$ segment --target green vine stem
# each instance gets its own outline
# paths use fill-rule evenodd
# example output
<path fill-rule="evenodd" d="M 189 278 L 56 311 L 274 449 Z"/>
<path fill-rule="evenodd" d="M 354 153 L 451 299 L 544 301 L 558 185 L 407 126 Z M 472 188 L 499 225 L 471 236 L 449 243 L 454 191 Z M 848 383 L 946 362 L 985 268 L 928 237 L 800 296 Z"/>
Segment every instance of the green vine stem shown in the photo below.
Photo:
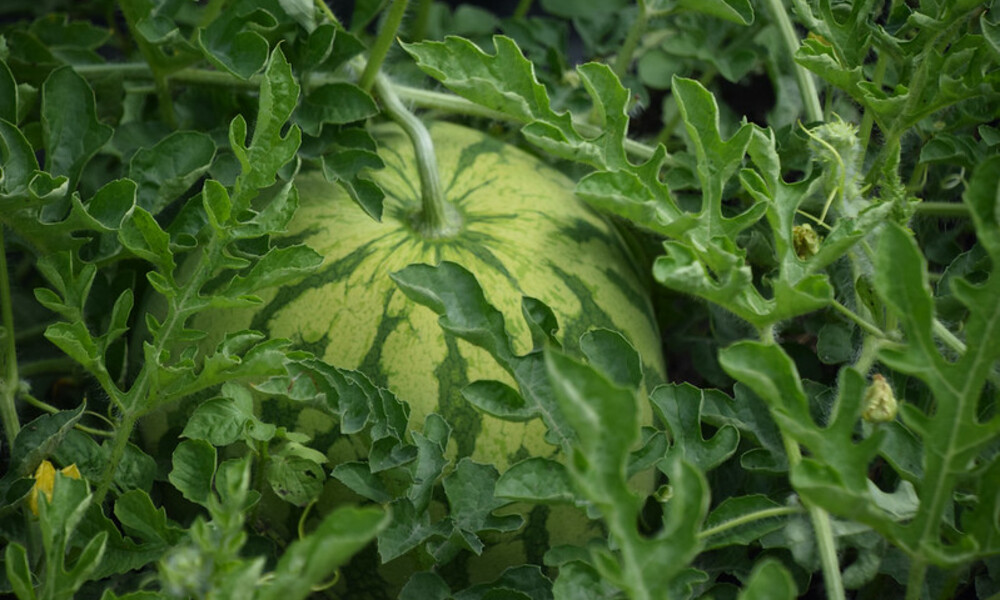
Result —
<path fill-rule="evenodd" d="M 620 80 L 627 74 L 633 58 L 635 51 L 642 36 L 645 31 L 648 20 L 645 0 L 638 0 L 637 5 L 637 13 L 635 21 L 630 29 L 619 53 L 615 61 L 613 68 L 614 72 Z"/>
<path fill-rule="evenodd" d="M 421 120 L 404 106 L 396 94 L 390 81 L 383 73 L 376 77 L 375 88 L 389 117 L 401 126 L 413 144 L 421 185 L 422 208 L 416 219 L 417 229 L 432 238 L 446 237 L 454 234 L 461 227 L 457 214 L 445 198 L 440 179 L 433 143 L 429 132 Z"/>
<path fill-rule="evenodd" d="M 530 10 L 534 0 L 520 0 L 513 14 L 513 18 L 518 19 L 522 19 L 526 17 Z"/>
<path fill-rule="evenodd" d="M 0 225 L 0 316 L 4 330 L 0 350 L 1 363 L 3 370 L 0 381 L 0 415 L 3 419 L 5 433 L 11 447 L 20 429 L 15 403 L 15 398 L 19 385 L 19 377 L 16 353 L 16 346 L 12 300 L 3 227 Z"/>
<path fill-rule="evenodd" d="M 822 107 L 820 103 L 818 93 L 811 73 L 806 69 L 794 61 L 793 56 L 799 47 L 800 43 L 782 0 L 766 0 L 766 4 L 779 29 L 782 41 L 786 48 L 789 58 L 792 62 L 794 72 L 802 98 L 807 120 L 813 122 L 824 120 Z"/>
<path fill-rule="evenodd" d="M 455 114 L 519 124 L 527 123 L 512 115 L 487 108 L 455 95 L 392 83 L 393 90 L 401 100 L 421 108 L 444 111 Z M 168 80 L 197 85 L 211 85 L 250 90 L 258 90 L 260 81 L 258 75 L 245 81 L 227 73 L 205 69 L 185 68 L 170 75 Z M 84 77 L 98 77 L 111 73 L 116 73 L 126 78 L 150 78 L 152 74 L 146 63 L 120 63 L 97 65 L 78 65 L 73 68 Z M 624 148 L 629 155 L 640 160 L 647 160 L 653 156 L 656 147 L 626 138 Z M 600 127 L 574 119 L 574 126 L 583 136 L 596 137 L 602 133 Z M 317 74 L 303 84 L 307 91 L 339 79 Z M 672 156 L 667 155 L 664 161 L 664 167 L 679 166 Z"/>
<path fill-rule="evenodd" d="M 406 11 L 408 0 L 392 0 L 385 21 L 382 26 L 369 54 L 369 58 L 359 81 L 359 85 L 365 92 L 370 92 L 380 71 L 383 62 L 395 38 Z"/>
<path fill-rule="evenodd" d="M 142 34 L 137 31 L 137 23 L 143 10 L 136 0 L 119 0 L 119 5 L 126 22 L 130 34 L 142 55 L 148 63 L 152 73 L 159 103 L 161 116 L 169 127 L 176 128 L 176 116 L 174 111 L 172 98 L 167 80 L 167 74 L 164 69 L 157 48 L 149 43 Z"/>
<path fill-rule="evenodd" d="M 129 391 L 123 393 L 116 386 L 106 389 L 112 401 L 120 411 L 120 416 L 111 444 L 112 451 L 94 493 L 94 502 L 100 507 L 113 484 L 115 474 L 139 418 L 160 406 L 156 371 L 161 368 L 157 361 L 145 361 Z M 182 287 L 182 292 L 179 296 L 171 298 L 165 318 L 160 328 L 152 354 L 160 357 L 171 338 L 172 330 L 181 327 L 192 313 L 188 307 L 212 274 L 206 265 L 215 264 L 229 240 L 213 236 L 207 247 L 205 257 Z"/>
<path fill-rule="evenodd" d="M 845 600 L 845 594 L 830 517 L 826 511 L 802 500 L 809 515 L 814 531 L 819 552 L 827 600 Z M 792 440 L 783 431 L 781 432 L 791 471 L 802 459 L 801 450 L 796 442 Z"/>
<path fill-rule="evenodd" d="M 413 21 L 412 26 L 409 32 L 409 37 L 410 41 L 417 42 L 423 40 L 426 35 L 427 28 L 429 24 L 433 0 L 419 0 L 419 4 L 417 5 L 416 16 Z"/>

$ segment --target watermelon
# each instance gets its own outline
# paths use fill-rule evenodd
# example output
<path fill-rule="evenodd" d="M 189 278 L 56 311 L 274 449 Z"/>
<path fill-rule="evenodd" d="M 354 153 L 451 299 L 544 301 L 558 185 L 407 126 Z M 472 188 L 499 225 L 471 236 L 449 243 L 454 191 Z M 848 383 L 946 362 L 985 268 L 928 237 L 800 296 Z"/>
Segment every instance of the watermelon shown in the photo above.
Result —
<path fill-rule="evenodd" d="M 304 242 L 325 257 L 321 269 L 299 283 L 263 294 L 263 304 L 252 309 L 209 312 L 196 316 L 190 325 L 210 333 L 202 348 L 214 347 L 227 332 L 253 329 L 290 340 L 336 367 L 359 370 L 409 404 L 409 428 L 420 430 L 429 412 L 441 414 L 453 428 L 451 454 L 495 466 L 501 473 L 516 461 L 531 456 L 551 456 L 558 450 L 543 440 L 545 429 L 542 421 L 509 422 L 479 412 L 459 394 L 464 386 L 479 379 L 498 380 L 516 387 L 512 379 L 486 351 L 444 333 L 434 312 L 408 299 L 388 276 L 410 264 L 454 261 L 476 275 L 488 301 L 501 311 L 518 354 L 532 350 L 532 337 L 521 310 L 524 295 L 539 299 L 551 308 L 559 321 L 558 340 L 572 352 L 582 334 L 596 326 L 620 331 L 642 355 L 647 387 L 666 380 L 659 333 L 641 270 L 618 229 L 575 197 L 572 180 L 529 154 L 479 131 L 440 121 L 430 127 L 446 199 L 458 213 L 460 228 L 445 235 L 431 235 L 419 224 L 420 188 L 412 145 L 400 129 L 379 130 L 379 152 L 387 166 L 372 176 L 387 193 L 381 222 L 364 212 L 339 185 L 330 183 L 318 172 L 306 172 L 295 178 L 301 204 L 289 228 L 289 239 Z M 296 427 L 316 439 L 335 439 L 336 422 L 310 408 L 298 414 Z M 583 543 L 573 526 L 567 524 L 565 541 Z"/>

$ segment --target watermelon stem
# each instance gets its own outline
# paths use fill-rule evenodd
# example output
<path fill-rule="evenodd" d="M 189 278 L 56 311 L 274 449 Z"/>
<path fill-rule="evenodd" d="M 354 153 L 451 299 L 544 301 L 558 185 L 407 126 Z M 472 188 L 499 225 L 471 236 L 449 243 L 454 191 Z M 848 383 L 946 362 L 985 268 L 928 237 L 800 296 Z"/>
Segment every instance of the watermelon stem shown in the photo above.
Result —
<path fill-rule="evenodd" d="M 428 130 L 421 120 L 404 106 L 395 92 L 392 82 L 382 73 L 376 77 L 375 88 L 389 117 L 401 127 L 412 142 L 421 185 L 421 210 L 414 218 L 414 224 L 417 231 L 430 238 L 438 238 L 454 236 L 461 228 L 461 222 L 458 213 L 445 198 L 440 179 L 433 142 Z"/>

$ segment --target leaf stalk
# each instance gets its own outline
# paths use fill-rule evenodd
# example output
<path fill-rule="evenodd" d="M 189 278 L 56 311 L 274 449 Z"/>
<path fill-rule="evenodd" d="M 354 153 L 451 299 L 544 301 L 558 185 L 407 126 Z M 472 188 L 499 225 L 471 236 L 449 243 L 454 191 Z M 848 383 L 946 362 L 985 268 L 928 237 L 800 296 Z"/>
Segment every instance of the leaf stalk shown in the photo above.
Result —
<path fill-rule="evenodd" d="M 15 398 L 19 385 L 19 377 L 16 353 L 16 346 L 12 300 L 4 236 L 4 228 L 0 225 L 0 316 L 4 330 L 2 345 L 0 349 L 1 363 L 4 368 L 3 374 L 0 380 L 0 415 L 3 419 L 5 434 L 11 447 L 20 429 L 15 402 Z"/>
<path fill-rule="evenodd" d="M 778 26 L 781 38 L 792 61 L 794 75 L 796 78 L 802 99 L 805 112 L 808 122 L 824 121 L 822 105 L 820 103 L 817 89 L 811 73 L 804 67 L 795 62 L 793 58 L 800 45 L 799 40 L 786 10 L 781 0 L 766 0 L 766 4 L 774 20 Z"/>

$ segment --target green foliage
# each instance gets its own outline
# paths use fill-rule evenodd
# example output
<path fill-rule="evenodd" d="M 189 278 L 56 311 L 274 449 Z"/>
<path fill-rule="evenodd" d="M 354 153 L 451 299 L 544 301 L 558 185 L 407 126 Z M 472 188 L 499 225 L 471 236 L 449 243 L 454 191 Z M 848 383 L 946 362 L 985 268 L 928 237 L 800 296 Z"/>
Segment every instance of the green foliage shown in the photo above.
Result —
<path fill-rule="evenodd" d="M 401 31 L 383 29 L 385 2 L 356 1 L 348 29 L 324 3 L 299 0 L 208 2 L 121 0 L 88 3 L 11 1 L 0 8 L 0 390 L 4 451 L 0 453 L 0 593 L 21 598 L 307 597 L 372 577 L 401 598 L 779 598 L 884 594 L 912 599 L 996 595 L 1000 589 L 1000 485 L 998 383 L 1000 172 L 1000 7 L 995 2 L 745 1 L 538 2 L 522 2 L 515 16 L 435 2 L 414 3 Z M 373 133 L 388 116 L 359 79 L 373 47 L 402 39 L 380 67 L 404 103 L 517 139 L 578 180 L 576 195 L 617 223 L 658 309 L 672 382 L 646 392 L 642 359 L 620 333 L 596 328 L 560 348 L 557 315 L 534 297 L 521 304 L 533 347 L 515 345 L 500 312 L 471 273 L 452 262 L 412 265 L 392 275 L 400 293 L 438 314 L 442 335 L 490 354 L 510 378 L 471 381 L 459 399 L 501 420 L 542 423 L 552 455 L 520 457 L 508 470 L 455 457 L 456 424 L 435 413 L 409 431 L 407 390 L 380 389 L 365 375 L 255 330 L 231 331 L 209 350 L 190 320 L 203 310 L 253 307 L 320 268 L 321 254 L 283 235 L 300 201 L 294 178 L 302 169 L 318 169 L 378 221 L 384 193 L 369 175 L 384 166 Z M 568 545 L 549 545 L 545 515 L 576 509 L 599 535 Z M 526 547 L 528 563 L 484 577 L 470 566 L 510 539 Z M 183 411 L 184 426 L 149 445 L 138 432 L 167 411 Z M 49 497 L 33 475 L 44 460 L 78 467 L 82 480 L 56 474 Z M 336 428 L 344 454 L 326 453 L 324 424 L 282 422 L 285 409 Z"/>

